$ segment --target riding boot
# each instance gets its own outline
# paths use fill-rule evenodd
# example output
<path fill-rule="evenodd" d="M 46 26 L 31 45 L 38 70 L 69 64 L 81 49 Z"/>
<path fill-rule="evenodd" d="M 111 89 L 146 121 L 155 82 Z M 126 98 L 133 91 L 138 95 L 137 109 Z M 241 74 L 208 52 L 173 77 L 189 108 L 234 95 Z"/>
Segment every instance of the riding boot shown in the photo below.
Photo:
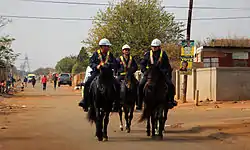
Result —
<path fill-rule="evenodd" d="M 88 112 L 89 103 L 90 103 L 88 98 L 89 92 L 89 88 L 88 87 L 84 87 L 84 98 L 80 101 L 79 106 L 80 106 L 85 110 L 83 111 Z"/>

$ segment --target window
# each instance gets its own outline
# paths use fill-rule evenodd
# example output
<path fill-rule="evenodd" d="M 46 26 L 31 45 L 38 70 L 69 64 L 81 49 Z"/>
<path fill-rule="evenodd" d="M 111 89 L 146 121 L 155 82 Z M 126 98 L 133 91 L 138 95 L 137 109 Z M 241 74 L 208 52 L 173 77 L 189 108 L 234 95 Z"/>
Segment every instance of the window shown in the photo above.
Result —
<path fill-rule="evenodd" d="M 246 60 L 233 60 L 233 63 L 234 67 L 248 67 L 248 61 Z"/>
<path fill-rule="evenodd" d="M 219 67 L 219 58 L 204 58 L 203 60 L 204 68 L 213 67 Z"/>

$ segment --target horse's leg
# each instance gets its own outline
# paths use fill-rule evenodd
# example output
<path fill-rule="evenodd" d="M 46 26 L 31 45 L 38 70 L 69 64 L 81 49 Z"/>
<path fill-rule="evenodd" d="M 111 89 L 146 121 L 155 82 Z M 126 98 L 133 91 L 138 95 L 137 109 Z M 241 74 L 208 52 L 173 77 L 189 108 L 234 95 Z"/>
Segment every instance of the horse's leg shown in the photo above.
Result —
<path fill-rule="evenodd" d="M 164 118 L 164 114 L 163 113 L 165 112 L 164 108 L 160 108 L 159 111 L 158 116 L 159 122 L 158 120 L 159 124 L 159 130 L 158 128 L 159 134 L 158 135 L 160 138 L 161 140 L 163 137 L 163 132 L 165 123 Z"/>
<path fill-rule="evenodd" d="M 152 128 L 151 126 L 152 130 L 152 137 L 156 136 L 155 135 L 156 123 L 155 113 L 153 112 L 151 115 L 151 122 Z"/>
<path fill-rule="evenodd" d="M 131 131 L 131 126 L 133 118 L 134 109 L 134 105 L 131 106 L 129 112 L 130 110 L 129 121 L 129 128 Z"/>
<path fill-rule="evenodd" d="M 123 113 L 122 108 L 124 107 L 121 106 L 119 110 L 119 114 L 120 122 L 120 130 L 123 131 L 123 115 L 122 117 Z"/>
<path fill-rule="evenodd" d="M 103 137 L 104 138 L 103 141 L 107 141 L 108 139 L 107 130 L 109 122 L 109 118 L 110 112 L 106 112 L 104 116 L 104 124 Z"/>
<path fill-rule="evenodd" d="M 147 129 L 146 127 L 147 136 L 150 136 L 150 117 L 148 117 L 147 120 Z"/>
<path fill-rule="evenodd" d="M 166 132 L 165 129 L 165 125 L 167 120 L 168 112 L 169 109 L 167 108 L 164 109 L 163 118 L 163 124 L 164 128 L 163 126 L 163 131 Z"/>
<path fill-rule="evenodd" d="M 102 119 L 103 121 L 102 112 L 100 111 L 101 110 L 97 108 L 96 111 L 96 135 L 99 141 L 102 141 L 103 139 L 102 126 L 103 126 Z"/>
<path fill-rule="evenodd" d="M 126 107 L 124 107 L 125 118 L 126 124 L 126 130 L 128 134 L 130 132 L 129 125 L 129 109 L 126 105 Z"/>

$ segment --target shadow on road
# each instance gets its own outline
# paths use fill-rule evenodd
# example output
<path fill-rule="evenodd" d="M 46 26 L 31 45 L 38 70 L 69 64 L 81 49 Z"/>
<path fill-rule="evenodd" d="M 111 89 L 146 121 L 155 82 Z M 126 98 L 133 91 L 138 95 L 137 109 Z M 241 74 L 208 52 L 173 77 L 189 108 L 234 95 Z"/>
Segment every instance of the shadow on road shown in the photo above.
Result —
<path fill-rule="evenodd" d="M 174 142 L 190 142 L 188 143 L 193 142 L 206 141 L 210 141 L 215 140 L 215 139 L 208 136 L 168 136 L 166 134 L 162 140 L 157 140 L 150 137 L 139 137 L 141 138 L 137 137 L 111 137 L 109 142 L 165 142 L 169 141 Z"/>

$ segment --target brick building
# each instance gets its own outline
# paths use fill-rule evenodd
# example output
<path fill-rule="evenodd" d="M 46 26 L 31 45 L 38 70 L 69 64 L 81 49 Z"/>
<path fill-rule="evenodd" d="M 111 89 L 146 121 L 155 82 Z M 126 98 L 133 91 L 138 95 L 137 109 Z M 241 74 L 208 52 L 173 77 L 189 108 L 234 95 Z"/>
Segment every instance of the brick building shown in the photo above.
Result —
<path fill-rule="evenodd" d="M 195 54 L 194 62 L 200 63 L 204 64 L 202 65 L 204 68 L 211 67 L 250 67 L 250 47 L 245 47 L 227 46 L 203 46 L 196 49 Z"/>

